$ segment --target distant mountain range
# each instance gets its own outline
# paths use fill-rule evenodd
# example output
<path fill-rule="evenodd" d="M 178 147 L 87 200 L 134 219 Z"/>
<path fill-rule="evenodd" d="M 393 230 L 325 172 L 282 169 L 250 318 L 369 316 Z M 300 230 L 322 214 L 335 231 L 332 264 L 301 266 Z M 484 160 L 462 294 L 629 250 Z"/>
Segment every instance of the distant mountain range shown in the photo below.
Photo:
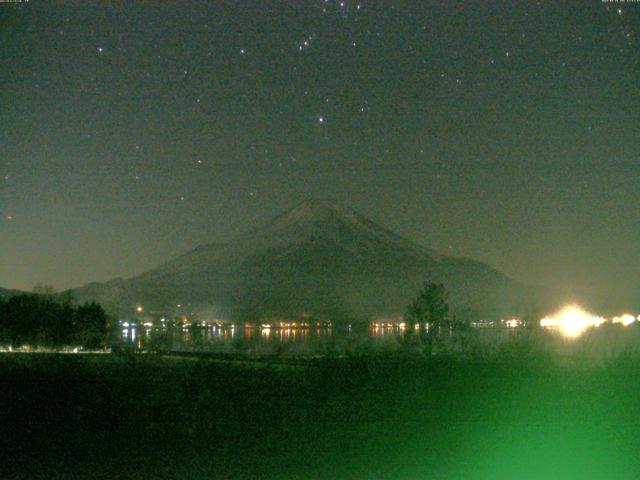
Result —
<path fill-rule="evenodd" d="M 504 315 L 523 305 L 531 291 L 488 265 L 468 259 L 449 257 L 401 237 L 351 210 L 323 200 L 310 200 L 275 218 L 264 226 L 227 243 L 214 243 L 203 245 L 156 268 L 129 279 L 115 279 L 105 283 L 93 283 L 74 290 L 79 301 L 96 300 L 112 312 L 128 316 L 140 305 L 147 312 L 161 312 L 168 315 L 184 312 L 216 317 L 244 320 L 311 317 L 338 319 L 362 319 L 403 314 L 408 303 L 414 299 L 426 280 L 443 282 L 450 293 L 450 301 L 456 311 L 475 317 Z"/>

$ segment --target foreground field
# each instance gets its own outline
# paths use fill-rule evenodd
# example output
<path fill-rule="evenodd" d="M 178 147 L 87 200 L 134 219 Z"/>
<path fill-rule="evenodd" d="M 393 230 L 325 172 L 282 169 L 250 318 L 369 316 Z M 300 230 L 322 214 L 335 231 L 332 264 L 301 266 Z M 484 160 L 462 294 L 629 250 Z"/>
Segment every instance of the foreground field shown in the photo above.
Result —
<path fill-rule="evenodd" d="M 415 357 L 372 357 L 289 364 L 221 362 L 210 358 L 190 358 L 143 355 L 43 355 L 7 354 L 0 356 L 0 450 L 4 459 L 0 464 L 0 479 L 53 479 L 57 478 L 180 479 L 415 479 L 422 478 L 463 479 L 631 479 L 640 476 L 640 362 L 621 359 L 599 368 L 501 356 L 488 361 L 445 359 L 430 361 Z"/>

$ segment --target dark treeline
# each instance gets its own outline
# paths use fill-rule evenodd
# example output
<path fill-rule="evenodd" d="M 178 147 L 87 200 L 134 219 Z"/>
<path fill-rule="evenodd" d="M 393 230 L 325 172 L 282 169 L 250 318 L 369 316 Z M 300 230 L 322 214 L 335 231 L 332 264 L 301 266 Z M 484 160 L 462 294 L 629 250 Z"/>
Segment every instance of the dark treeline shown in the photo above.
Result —
<path fill-rule="evenodd" d="M 27 344 L 43 346 L 81 345 L 87 348 L 99 348 L 105 344 L 108 325 L 107 317 L 102 307 L 95 303 L 87 303 L 83 305 L 75 305 L 72 297 L 67 295 L 25 294 L 6 299 L 0 298 L 0 342 L 16 346 Z"/>

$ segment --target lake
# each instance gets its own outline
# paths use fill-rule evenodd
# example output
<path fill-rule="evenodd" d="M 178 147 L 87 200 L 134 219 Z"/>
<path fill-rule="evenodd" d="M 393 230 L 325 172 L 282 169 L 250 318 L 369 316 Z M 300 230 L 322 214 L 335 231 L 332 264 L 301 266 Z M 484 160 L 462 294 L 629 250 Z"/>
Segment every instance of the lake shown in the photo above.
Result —
<path fill-rule="evenodd" d="M 406 331 L 400 324 L 384 323 L 372 323 L 335 326 L 324 324 L 309 324 L 305 326 L 295 326 L 223 324 L 179 326 L 161 326 L 128 324 L 113 332 L 110 341 L 112 348 L 139 351 L 160 350 L 255 355 L 288 355 L 292 356 L 333 355 L 394 352 L 406 347 L 405 337 Z M 554 328 L 532 330 L 506 322 L 491 324 L 476 324 L 463 333 L 453 333 L 446 335 L 440 347 L 441 351 L 454 352 L 470 349 L 492 352 L 509 345 L 509 341 L 527 339 L 532 348 L 565 356 L 574 356 L 604 361 L 622 353 L 640 354 L 640 328 L 637 323 L 630 325 L 608 324 L 587 329 L 579 336 L 567 337 Z"/>
<path fill-rule="evenodd" d="M 213 324 L 215 325 L 164 326 L 126 325 L 113 335 L 110 342 L 113 347 L 142 351 L 149 349 L 261 355 L 283 354 L 296 355 L 342 354 L 348 351 L 367 349 L 390 350 L 399 348 L 403 330 L 395 325 L 378 326 L 363 324 L 348 325 L 336 327 L 325 324 L 310 324 L 305 326 L 287 327 L 243 324 Z"/>

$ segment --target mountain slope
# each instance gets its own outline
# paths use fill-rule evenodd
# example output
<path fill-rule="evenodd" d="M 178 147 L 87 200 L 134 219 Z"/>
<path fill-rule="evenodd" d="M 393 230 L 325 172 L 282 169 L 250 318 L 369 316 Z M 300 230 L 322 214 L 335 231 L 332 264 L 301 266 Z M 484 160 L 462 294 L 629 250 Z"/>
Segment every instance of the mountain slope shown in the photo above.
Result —
<path fill-rule="evenodd" d="M 0 288 L 0 298 L 3 299 L 7 299 L 11 297 L 19 295 L 25 293 L 17 290 L 12 290 Z"/>
<path fill-rule="evenodd" d="M 206 309 L 223 317 L 254 319 L 269 317 L 296 317 L 306 314 L 337 319 L 401 314 L 426 280 L 443 281 L 451 293 L 451 302 L 456 310 L 471 310 L 490 315 L 501 314 L 522 297 L 522 287 L 496 270 L 480 262 L 444 256 L 395 234 L 349 209 L 323 201 L 314 200 L 306 202 L 277 217 L 263 227 L 250 232 L 229 243 L 204 245 L 141 275 L 127 280 L 118 279 L 102 284 L 90 284 L 75 291 L 80 300 L 98 300 L 112 310 L 123 314 L 132 311 L 136 305 L 170 314 L 178 305 L 189 306 L 190 311 Z"/>

